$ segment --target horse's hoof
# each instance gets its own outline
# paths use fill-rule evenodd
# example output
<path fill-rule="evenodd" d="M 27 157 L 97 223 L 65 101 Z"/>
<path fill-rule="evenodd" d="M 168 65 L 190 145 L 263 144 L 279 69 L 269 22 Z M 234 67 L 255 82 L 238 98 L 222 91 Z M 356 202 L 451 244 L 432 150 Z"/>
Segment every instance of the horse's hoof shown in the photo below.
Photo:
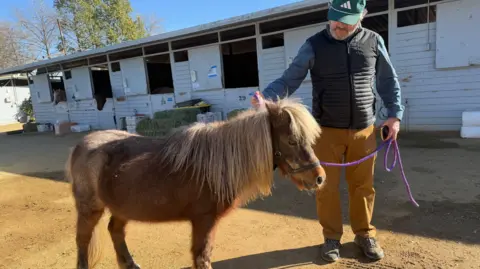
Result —
<path fill-rule="evenodd" d="M 121 266 L 119 267 L 122 269 L 141 269 L 141 267 L 137 264 L 134 262 L 129 264 Z"/>

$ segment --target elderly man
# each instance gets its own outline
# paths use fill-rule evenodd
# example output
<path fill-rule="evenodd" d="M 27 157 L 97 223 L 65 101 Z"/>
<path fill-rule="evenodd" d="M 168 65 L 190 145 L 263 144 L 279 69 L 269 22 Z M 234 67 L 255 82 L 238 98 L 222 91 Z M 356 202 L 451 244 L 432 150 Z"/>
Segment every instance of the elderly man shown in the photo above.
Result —
<path fill-rule="evenodd" d="M 343 159 L 347 162 L 355 161 L 374 151 L 376 147 L 375 114 L 375 98 L 373 90 L 375 86 L 388 110 L 388 118 L 383 125 L 388 126 L 389 132 L 388 138 L 396 139 L 404 109 L 401 103 L 400 85 L 381 36 L 376 33 L 361 26 L 361 21 L 366 13 L 366 0 L 333 0 L 330 5 L 328 15 L 329 25 L 323 30 L 307 39 L 299 51 L 293 62 L 280 78 L 272 82 L 259 97 L 273 100 L 293 94 L 298 88 L 310 70 L 312 82 L 312 113 L 322 127 L 322 135 L 315 147 L 316 154 L 321 161 L 341 163 Z M 373 211 L 375 194 L 373 180 L 375 157 L 357 165 L 346 168 L 346 179 L 348 184 L 350 221 L 355 237 L 354 241 L 367 257 L 376 260 L 384 258 L 384 252 L 375 239 L 376 231 L 371 222 Z M 325 167 L 327 177 L 324 188 L 318 192 L 316 197 L 318 218 L 323 230 L 325 241 L 322 248 L 322 258 L 331 262 L 339 259 L 340 240 L 343 232 L 339 189 L 340 167 Z M 258 103 L 253 97 L 252 104 L 257 107 Z"/>

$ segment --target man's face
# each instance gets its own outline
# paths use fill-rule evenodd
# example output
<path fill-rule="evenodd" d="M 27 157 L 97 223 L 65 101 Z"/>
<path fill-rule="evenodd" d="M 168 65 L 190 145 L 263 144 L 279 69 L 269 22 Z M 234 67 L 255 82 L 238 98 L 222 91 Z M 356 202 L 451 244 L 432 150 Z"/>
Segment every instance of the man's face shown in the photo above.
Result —
<path fill-rule="evenodd" d="M 338 40 L 343 40 L 349 37 L 356 29 L 358 25 L 358 23 L 354 25 L 350 25 L 335 21 L 330 21 L 330 29 L 333 37 Z"/>

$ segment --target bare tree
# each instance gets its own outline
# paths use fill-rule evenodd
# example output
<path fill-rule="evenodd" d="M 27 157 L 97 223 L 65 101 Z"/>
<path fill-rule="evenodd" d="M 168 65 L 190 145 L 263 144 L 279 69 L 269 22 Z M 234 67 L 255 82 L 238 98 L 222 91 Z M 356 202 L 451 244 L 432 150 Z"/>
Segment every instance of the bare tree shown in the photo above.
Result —
<path fill-rule="evenodd" d="M 46 7 L 44 0 L 32 0 L 31 6 L 28 10 L 32 12 L 21 11 L 17 10 L 16 14 L 20 29 L 23 35 L 22 41 L 23 45 L 30 47 L 37 52 L 37 56 L 51 58 L 53 53 L 56 51 L 55 45 L 58 40 L 58 31 L 55 11 L 53 9 Z"/>
<path fill-rule="evenodd" d="M 144 16 L 146 15 L 141 16 L 144 23 L 144 26 L 146 33 L 147 36 L 150 36 L 162 33 L 164 30 L 162 26 L 162 22 L 163 20 L 158 18 L 157 16 L 153 14 L 154 15 Z"/>
<path fill-rule="evenodd" d="M 32 60 L 28 48 L 22 47 L 20 41 L 22 38 L 21 33 L 18 32 L 13 26 L 6 22 L 0 22 L 0 69 L 6 68 L 27 63 Z"/>

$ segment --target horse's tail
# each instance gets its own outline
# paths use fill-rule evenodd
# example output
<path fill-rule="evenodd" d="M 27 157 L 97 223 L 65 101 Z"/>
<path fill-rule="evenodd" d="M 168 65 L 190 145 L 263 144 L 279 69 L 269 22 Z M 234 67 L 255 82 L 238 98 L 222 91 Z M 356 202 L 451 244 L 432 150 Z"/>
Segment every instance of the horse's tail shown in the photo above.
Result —
<path fill-rule="evenodd" d="M 102 217 L 93 230 L 91 238 L 88 249 L 88 262 L 89 268 L 94 268 L 99 263 L 102 258 L 104 254 L 104 244 L 107 240 L 105 226 L 106 228 L 107 224 L 104 217 Z"/>
<path fill-rule="evenodd" d="M 85 222 L 87 227 L 92 224 L 95 226 L 86 229 L 93 229 L 88 247 L 88 262 L 89 268 L 95 268 L 103 256 L 103 244 L 108 240 L 106 237 L 106 226 L 105 217 L 103 216 L 104 206 L 96 195 L 97 189 L 96 187 L 97 181 L 90 178 L 92 174 L 86 162 L 87 158 L 85 148 L 80 144 L 71 149 L 65 167 L 65 177 L 72 186 L 72 192 L 78 212 L 77 229 L 85 229 Z M 75 163 L 82 160 L 85 163 Z"/>

